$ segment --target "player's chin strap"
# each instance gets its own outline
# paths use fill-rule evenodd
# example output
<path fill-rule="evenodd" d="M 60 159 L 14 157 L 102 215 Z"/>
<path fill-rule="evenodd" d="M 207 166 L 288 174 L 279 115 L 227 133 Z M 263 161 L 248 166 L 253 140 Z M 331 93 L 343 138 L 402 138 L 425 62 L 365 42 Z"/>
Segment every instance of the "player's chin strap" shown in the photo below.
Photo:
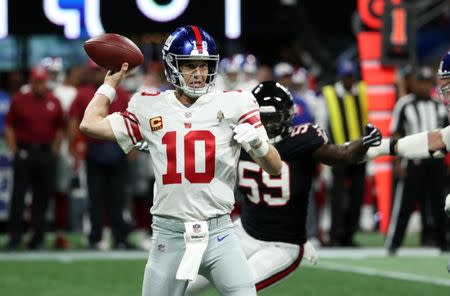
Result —
<path fill-rule="evenodd" d="M 177 271 L 176 278 L 178 280 L 185 280 L 194 281 L 197 277 L 199 268 L 205 251 L 208 245 L 209 232 L 207 222 L 205 221 L 198 221 L 196 222 L 185 222 L 185 230 L 184 237 L 186 249 Z"/>

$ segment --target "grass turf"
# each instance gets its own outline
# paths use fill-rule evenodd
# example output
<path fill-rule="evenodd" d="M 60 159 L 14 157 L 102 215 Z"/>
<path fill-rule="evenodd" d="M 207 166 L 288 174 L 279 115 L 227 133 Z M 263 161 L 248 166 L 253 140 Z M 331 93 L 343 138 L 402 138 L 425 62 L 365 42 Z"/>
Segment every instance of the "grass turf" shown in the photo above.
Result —
<path fill-rule="evenodd" d="M 10 296 L 32 295 L 37 296 L 71 296 L 106 295 L 111 296 L 140 295 L 143 271 L 146 259 L 132 260 L 121 259 L 115 260 L 57 261 L 53 260 L 40 261 L 8 260 L 0 262 L 1 295 Z M 435 296 L 444 295 L 449 295 L 449 287 L 428 283 L 424 283 L 346 272 L 321 269 L 320 267 L 306 267 L 301 266 L 286 279 L 260 293 L 267 296 L 274 295 L 344 295 L 348 296 L 359 295 L 372 296 L 391 295 L 431 295 Z M 436 257 L 406 257 L 392 258 L 388 257 L 356 259 L 323 259 L 322 263 L 336 263 L 351 266 L 361 266 L 393 271 L 400 271 L 442 278 L 450 280 L 450 276 L 439 266 L 447 262 L 448 256 Z M 204 296 L 220 295 L 212 289 L 202 295 Z"/>

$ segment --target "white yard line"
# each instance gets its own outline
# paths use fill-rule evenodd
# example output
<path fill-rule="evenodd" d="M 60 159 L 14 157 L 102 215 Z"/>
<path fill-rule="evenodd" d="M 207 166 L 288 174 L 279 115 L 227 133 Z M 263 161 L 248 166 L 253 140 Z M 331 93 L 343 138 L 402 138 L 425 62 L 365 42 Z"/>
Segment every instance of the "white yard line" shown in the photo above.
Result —
<path fill-rule="evenodd" d="M 316 266 L 312 266 L 308 264 L 302 265 L 302 267 L 313 268 L 317 268 L 329 270 L 338 271 L 348 272 L 366 275 L 371 276 L 377 276 L 387 278 L 397 279 L 416 282 L 446 286 L 450 286 L 450 279 L 446 279 L 419 275 L 409 273 L 392 271 L 387 271 L 374 268 L 364 267 L 359 267 L 348 265 L 331 263 L 319 262 Z"/>
<path fill-rule="evenodd" d="M 373 257 L 373 258 L 380 257 L 384 257 L 388 256 L 388 251 L 384 248 L 327 248 L 325 249 L 319 249 L 318 252 L 320 258 L 342 258 L 355 259 Z M 439 249 L 435 248 L 400 248 L 395 256 L 402 257 L 436 257 L 442 254 Z M 450 255 L 448 252 L 447 255 Z"/>
<path fill-rule="evenodd" d="M 65 262 L 87 260 L 126 260 L 139 259 L 146 260 L 148 256 L 148 252 L 144 251 L 71 251 L 53 252 L 39 251 L 37 252 L 22 252 L 0 253 L 0 261 L 60 261 Z"/>
<path fill-rule="evenodd" d="M 81 250 L 79 251 L 42 251 L 30 252 L 26 251 L 20 252 L 0 252 L 0 261 L 8 261 L 19 260 L 24 261 L 47 260 L 66 261 L 89 260 L 104 260 L 137 259 L 146 259 L 148 255 L 148 251 L 87 251 Z M 386 257 L 388 252 L 383 248 L 327 248 L 323 249 L 318 249 L 319 258 L 343 258 L 352 259 Z M 435 248 L 400 248 L 396 256 L 401 257 L 437 257 L 441 255 L 440 251 Z M 449 252 L 444 255 L 450 255 Z"/>

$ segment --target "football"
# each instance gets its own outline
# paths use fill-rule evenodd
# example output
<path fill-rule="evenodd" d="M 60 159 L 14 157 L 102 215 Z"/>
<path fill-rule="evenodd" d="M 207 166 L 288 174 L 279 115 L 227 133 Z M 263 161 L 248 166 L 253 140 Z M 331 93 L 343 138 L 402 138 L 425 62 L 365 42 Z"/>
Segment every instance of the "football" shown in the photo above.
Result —
<path fill-rule="evenodd" d="M 123 62 L 129 62 L 129 70 L 141 64 L 144 58 L 142 52 L 135 43 L 126 37 L 118 34 L 110 33 L 99 35 L 88 39 L 84 44 L 84 48 L 88 56 L 98 65 L 108 70 L 119 71 Z"/>

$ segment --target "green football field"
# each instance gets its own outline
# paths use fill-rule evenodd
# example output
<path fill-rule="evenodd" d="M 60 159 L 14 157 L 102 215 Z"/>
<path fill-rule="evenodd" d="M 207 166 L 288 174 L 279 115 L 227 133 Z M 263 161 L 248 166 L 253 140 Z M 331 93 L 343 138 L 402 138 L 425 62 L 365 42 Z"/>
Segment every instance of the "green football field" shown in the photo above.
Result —
<path fill-rule="evenodd" d="M 305 262 L 287 278 L 274 286 L 262 291 L 259 295 L 378 295 L 450 295 L 450 275 L 446 269 L 447 261 L 450 260 L 450 255 L 440 255 L 436 250 L 407 250 L 395 257 L 385 256 L 382 249 L 324 250 L 319 251 L 321 258 L 317 267 Z M 74 251 L 75 252 L 0 253 L 0 295 L 9 296 L 63 296 L 106 295 L 111 296 L 140 295 L 141 282 L 146 259 L 146 252 L 96 252 Z M 203 295 L 220 295 L 212 289 Z"/>

